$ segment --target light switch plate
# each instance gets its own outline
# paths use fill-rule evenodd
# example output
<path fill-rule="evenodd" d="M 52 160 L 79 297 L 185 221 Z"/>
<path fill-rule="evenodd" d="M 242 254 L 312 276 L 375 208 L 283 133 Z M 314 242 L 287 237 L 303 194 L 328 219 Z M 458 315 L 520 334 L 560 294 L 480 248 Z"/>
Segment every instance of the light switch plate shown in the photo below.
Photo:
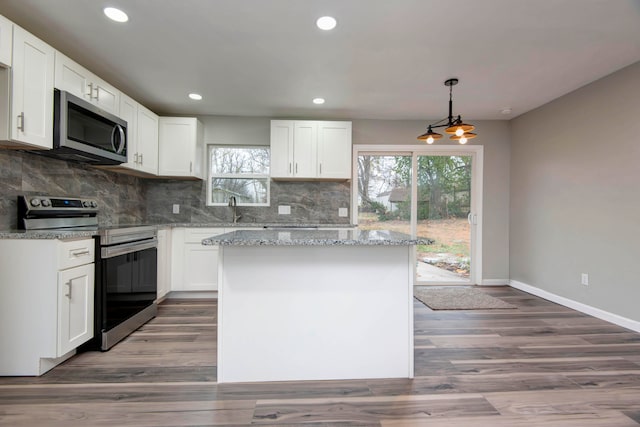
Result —
<path fill-rule="evenodd" d="M 173 204 L 173 214 L 179 214 L 180 212 L 180 205 L 178 204 Z"/>
<path fill-rule="evenodd" d="M 289 215 L 291 212 L 291 207 L 287 205 L 279 205 L 278 208 L 278 214 L 283 215 Z"/>
<path fill-rule="evenodd" d="M 341 217 L 347 217 L 348 215 L 348 208 L 339 208 L 338 216 Z"/>

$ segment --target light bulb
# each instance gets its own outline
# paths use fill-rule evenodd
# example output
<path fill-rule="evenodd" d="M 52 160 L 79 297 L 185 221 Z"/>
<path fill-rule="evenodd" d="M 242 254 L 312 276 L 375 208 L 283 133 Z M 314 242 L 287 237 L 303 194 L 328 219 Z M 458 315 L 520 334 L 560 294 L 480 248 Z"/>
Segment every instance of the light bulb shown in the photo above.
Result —
<path fill-rule="evenodd" d="M 429 144 L 433 144 L 434 140 L 435 139 L 431 136 L 429 136 L 426 141 Z"/>
<path fill-rule="evenodd" d="M 459 139 L 459 143 L 462 144 L 466 144 L 467 142 L 467 138 L 463 136 Z"/>
<path fill-rule="evenodd" d="M 461 128 L 463 127 L 458 127 L 455 132 L 455 135 L 460 137 L 463 136 L 464 132 L 465 131 Z"/>

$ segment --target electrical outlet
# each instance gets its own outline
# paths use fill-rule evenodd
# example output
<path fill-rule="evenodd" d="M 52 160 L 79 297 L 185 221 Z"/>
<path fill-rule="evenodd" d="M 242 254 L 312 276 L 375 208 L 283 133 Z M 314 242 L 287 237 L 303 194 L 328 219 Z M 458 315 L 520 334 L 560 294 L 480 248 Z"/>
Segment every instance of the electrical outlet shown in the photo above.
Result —
<path fill-rule="evenodd" d="M 291 207 L 287 205 L 279 205 L 278 208 L 278 214 L 281 215 L 290 215 L 291 211 Z"/>
<path fill-rule="evenodd" d="M 338 216 L 341 217 L 347 217 L 348 215 L 348 208 L 339 208 Z"/>
<path fill-rule="evenodd" d="M 173 204 L 173 214 L 179 214 L 180 212 L 180 205 L 178 204 Z"/>
<path fill-rule="evenodd" d="M 581 276 L 581 284 L 587 286 L 589 285 L 589 278 L 588 274 L 584 273 L 582 273 Z"/>

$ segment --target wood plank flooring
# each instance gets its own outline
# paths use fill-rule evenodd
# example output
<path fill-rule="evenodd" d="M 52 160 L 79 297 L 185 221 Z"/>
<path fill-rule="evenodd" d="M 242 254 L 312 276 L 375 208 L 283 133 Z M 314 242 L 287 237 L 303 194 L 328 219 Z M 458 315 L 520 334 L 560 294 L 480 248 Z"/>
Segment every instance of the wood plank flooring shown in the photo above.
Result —
<path fill-rule="evenodd" d="M 640 334 L 633 332 L 508 287 L 483 288 L 485 292 L 517 306 L 517 310 L 434 311 L 415 301 L 415 348 L 416 378 L 247 384 L 216 384 L 216 300 L 167 300 L 160 305 L 159 315 L 108 352 L 89 352 L 80 354 L 41 377 L 0 377 L 0 426 L 223 426 L 246 425 L 277 426 L 490 426 L 494 427 L 545 426 L 638 426 L 640 422 Z"/>

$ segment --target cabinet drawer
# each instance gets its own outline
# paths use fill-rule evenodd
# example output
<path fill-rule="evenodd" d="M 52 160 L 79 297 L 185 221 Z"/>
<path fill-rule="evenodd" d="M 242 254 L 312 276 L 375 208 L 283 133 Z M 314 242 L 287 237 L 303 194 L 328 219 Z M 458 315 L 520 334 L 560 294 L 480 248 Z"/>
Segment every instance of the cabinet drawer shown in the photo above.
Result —
<path fill-rule="evenodd" d="M 59 270 L 62 270 L 94 262 L 95 244 L 93 239 L 82 239 L 84 240 L 64 241 L 60 241 L 58 248 L 58 266 Z"/>
<path fill-rule="evenodd" d="M 201 243 L 202 240 L 209 237 L 218 235 L 226 233 L 224 228 L 186 228 L 185 231 L 185 243 Z"/>

